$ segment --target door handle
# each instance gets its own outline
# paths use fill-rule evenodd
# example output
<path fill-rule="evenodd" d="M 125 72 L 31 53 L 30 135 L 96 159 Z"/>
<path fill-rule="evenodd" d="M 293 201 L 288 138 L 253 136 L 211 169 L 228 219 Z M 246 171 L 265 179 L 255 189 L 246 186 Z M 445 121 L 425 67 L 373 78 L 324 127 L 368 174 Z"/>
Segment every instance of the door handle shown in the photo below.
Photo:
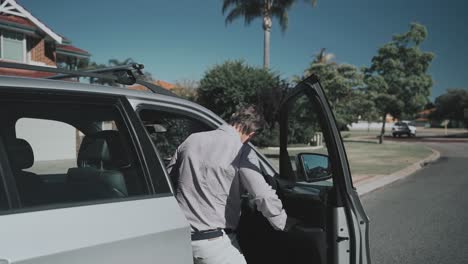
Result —
<path fill-rule="evenodd" d="M 349 237 L 345 237 L 337 236 L 336 242 L 338 243 L 344 241 L 349 240 Z"/>

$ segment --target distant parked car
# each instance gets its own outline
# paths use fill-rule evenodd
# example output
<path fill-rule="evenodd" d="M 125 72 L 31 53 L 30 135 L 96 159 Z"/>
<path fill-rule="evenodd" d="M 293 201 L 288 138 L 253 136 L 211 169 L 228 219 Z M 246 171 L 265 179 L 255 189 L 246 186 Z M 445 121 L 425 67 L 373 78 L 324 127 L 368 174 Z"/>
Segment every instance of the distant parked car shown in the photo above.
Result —
<path fill-rule="evenodd" d="M 408 137 L 415 136 L 416 136 L 416 127 L 413 125 L 412 125 L 410 121 L 398 121 L 400 122 L 396 122 L 392 127 L 392 133 L 393 137 L 395 137 L 403 135 L 407 135 Z"/>

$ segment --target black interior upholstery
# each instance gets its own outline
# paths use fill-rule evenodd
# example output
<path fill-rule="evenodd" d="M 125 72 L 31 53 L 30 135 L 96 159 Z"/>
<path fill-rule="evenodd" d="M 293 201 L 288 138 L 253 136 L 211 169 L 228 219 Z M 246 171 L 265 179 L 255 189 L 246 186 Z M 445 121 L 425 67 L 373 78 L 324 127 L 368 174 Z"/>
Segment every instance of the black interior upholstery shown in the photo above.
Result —
<path fill-rule="evenodd" d="M 324 187 L 316 190 L 317 195 L 313 194 L 304 195 L 296 192 L 288 186 L 275 182 L 270 178 L 267 182 L 277 190 L 277 194 L 281 199 L 288 216 L 299 220 L 298 224 L 286 232 L 274 230 L 266 218 L 259 212 L 249 204 L 248 199 L 243 200 L 241 217 L 238 229 L 238 235 L 239 243 L 248 263 L 251 264 L 257 264 L 268 263 L 273 264 L 292 263 L 290 264 L 310 263 L 325 264 L 329 258 L 328 255 L 329 250 L 327 241 L 329 240 L 330 228 L 327 224 L 330 214 L 328 207 L 327 195 L 329 191 L 328 187 Z"/>
<path fill-rule="evenodd" d="M 128 196 L 127 188 L 124 175 L 120 170 L 131 165 L 122 144 L 118 131 L 102 131 L 94 134 L 89 135 L 84 138 L 78 154 L 78 167 L 69 169 L 67 175 L 67 185 L 70 192 L 71 200 L 76 201 L 124 197 Z"/>
<path fill-rule="evenodd" d="M 34 154 L 31 146 L 26 140 L 22 139 L 13 139 L 7 141 L 6 144 L 8 151 L 16 154 L 9 157 L 11 166 L 15 170 L 20 170 L 27 169 L 33 166 L 34 162 Z"/>
<path fill-rule="evenodd" d="M 84 137 L 78 154 L 77 162 L 78 167 L 88 167 L 112 169 L 121 169 L 130 166 L 129 158 L 123 145 L 118 131 L 112 130 L 108 130 L 104 131 L 101 131 Z"/>
<path fill-rule="evenodd" d="M 16 139 L 6 140 L 6 148 L 9 153 L 15 153 L 15 155 L 10 155 L 10 165 L 15 178 L 16 185 L 23 204 L 27 206 L 39 204 L 45 199 L 44 184 L 40 177 L 32 172 L 23 171 L 33 166 L 34 162 L 34 154 L 31 146 L 25 139 Z"/>
<path fill-rule="evenodd" d="M 72 168 L 68 170 L 67 179 L 67 184 L 68 186 L 70 199 L 73 201 L 93 200 L 100 199 L 125 197 L 128 195 L 123 175 L 121 172 L 113 170 L 105 170 L 89 167 L 85 167 L 81 168 Z"/>

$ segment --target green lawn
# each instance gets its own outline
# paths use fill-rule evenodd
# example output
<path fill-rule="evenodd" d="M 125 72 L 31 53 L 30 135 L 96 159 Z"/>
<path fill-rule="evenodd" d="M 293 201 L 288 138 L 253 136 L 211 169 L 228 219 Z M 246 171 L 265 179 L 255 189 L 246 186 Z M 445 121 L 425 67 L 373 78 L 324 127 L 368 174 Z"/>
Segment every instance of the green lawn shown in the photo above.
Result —
<path fill-rule="evenodd" d="M 406 167 L 430 155 L 432 151 L 423 145 L 407 143 L 390 143 L 382 144 L 362 142 L 347 142 L 345 145 L 351 168 L 352 174 L 356 176 L 361 175 L 371 175 L 390 174 Z"/>
<path fill-rule="evenodd" d="M 386 174 L 390 174 L 406 167 L 431 154 L 431 150 L 419 144 L 397 143 L 388 143 L 380 145 L 372 142 L 346 142 L 345 146 L 350 164 L 353 177 L 381 175 Z M 260 149 L 260 152 L 266 155 L 275 166 L 278 167 L 278 158 L 279 150 L 273 149 Z M 326 154 L 327 152 L 326 148 L 320 149 L 306 149 L 290 150 L 289 154 L 293 157 L 302 152 L 322 153 Z"/>

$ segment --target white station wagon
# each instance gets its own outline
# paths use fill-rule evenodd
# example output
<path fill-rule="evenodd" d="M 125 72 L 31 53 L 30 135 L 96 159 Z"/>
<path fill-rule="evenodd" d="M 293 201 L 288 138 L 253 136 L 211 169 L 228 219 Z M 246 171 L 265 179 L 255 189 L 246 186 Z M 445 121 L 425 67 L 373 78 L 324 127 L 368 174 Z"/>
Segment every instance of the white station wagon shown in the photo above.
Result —
<path fill-rule="evenodd" d="M 136 64 L 100 71 L 79 72 L 35 66 L 1 62 L 0 67 L 5 67 L 50 72 L 58 74 L 47 79 L 38 79 L 0 76 L 0 263 L 43 264 L 111 263 L 116 264 L 141 263 L 192 263 L 190 227 L 174 197 L 172 184 L 164 165 L 177 146 L 191 133 L 215 129 L 225 123 L 222 119 L 202 106 L 180 98 L 161 88 L 140 80 L 141 65 Z M 264 178 L 278 193 L 288 215 L 301 221 L 287 232 L 273 230 L 263 216 L 252 207 L 245 193 L 240 224 L 237 233 L 241 247 L 249 264 L 260 263 L 369 264 L 368 220 L 352 182 L 345 150 L 331 110 L 316 76 L 311 76 L 292 89 L 282 102 L 279 115 L 280 135 L 280 147 L 258 151 Z M 325 145 L 320 147 L 298 146 L 291 141 L 292 132 L 297 139 L 304 131 L 294 130 L 294 122 L 317 122 L 309 127 L 323 134 Z M 137 91 L 121 88 L 58 80 L 79 76 L 108 79 L 125 84 L 140 83 L 151 91 Z"/>

